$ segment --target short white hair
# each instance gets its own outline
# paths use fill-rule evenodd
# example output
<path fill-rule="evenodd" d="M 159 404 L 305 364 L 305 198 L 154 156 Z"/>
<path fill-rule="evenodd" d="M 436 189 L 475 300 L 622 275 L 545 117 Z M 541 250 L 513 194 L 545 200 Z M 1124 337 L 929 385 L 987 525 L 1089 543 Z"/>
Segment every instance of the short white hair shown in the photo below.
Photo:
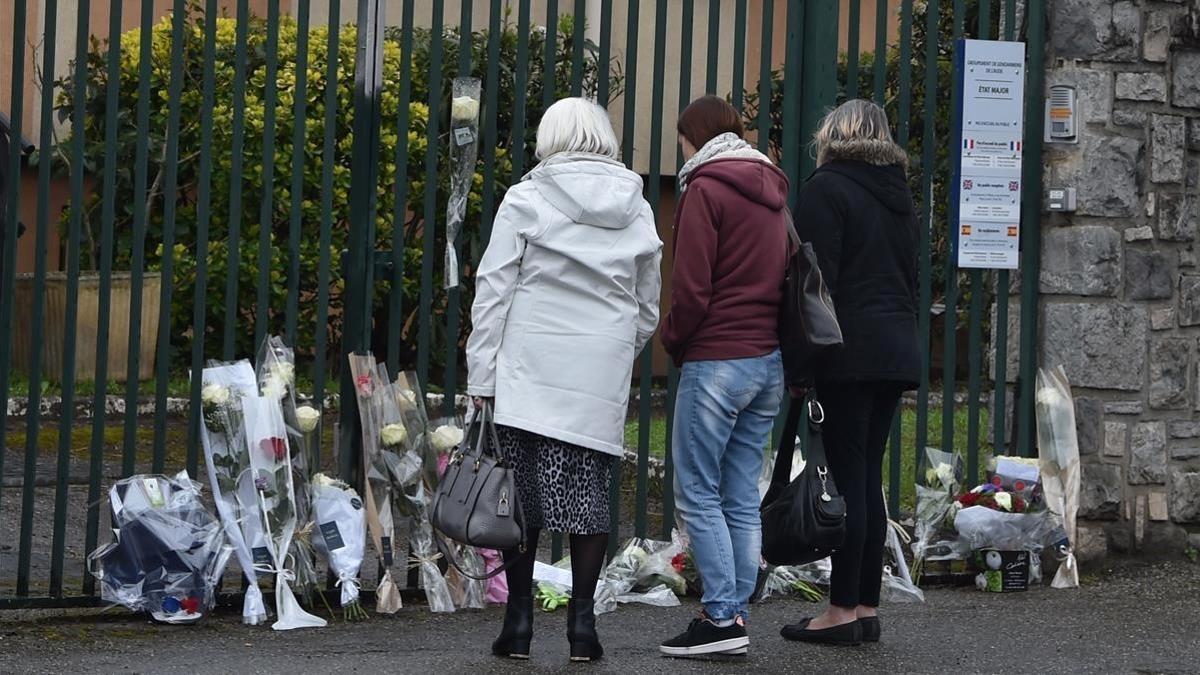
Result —
<path fill-rule="evenodd" d="M 576 97 L 560 99 L 546 110 L 537 130 L 536 156 L 540 161 L 560 152 L 577 152 L 601 155 L 616 159 L 620 158 L 620 145 L 606 110 L 592 100 Z"/>

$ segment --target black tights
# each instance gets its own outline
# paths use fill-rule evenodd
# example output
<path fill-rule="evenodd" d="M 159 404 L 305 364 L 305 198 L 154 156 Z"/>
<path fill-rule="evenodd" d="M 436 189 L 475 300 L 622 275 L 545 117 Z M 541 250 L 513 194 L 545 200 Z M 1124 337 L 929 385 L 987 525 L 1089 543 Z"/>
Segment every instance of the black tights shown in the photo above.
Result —
<path fill-rule="evenodd" d="M 882 462 L 887 439 L 902 391 L 899 385 L 888 383 L 850 383 L 818 386 L 818 397 L 825 412 L 823 430 L 828 464 L 838 490 L 846 500 L 846 538 L 844 544 L 832 557 L 830 604 L 844 608 L 852 608 L 861 605 L 875 607 L 879 605 L 884 542 L 886 534 L 886 514 L 882 490 Z"/>
<path fill-rule="evenodd" d="M 572 567 L 573 597 L 584 599 L 593 598 L 605 557 L 608 541 L 608 533 L 590 535 L 570 534 L 570 547 Z M 541 529 L 528 529 L 526 536 L 526 551 L 522 554 L 517 548 L 504 552 L 505 562 L 509 561 L 515 556 L 520 556 L 519 561 L 506 571 L 506 576 L 510 598 L 531 597 L 533 593 L 533 569 L 536 558 L 538 540 L 541 533 Z"/>

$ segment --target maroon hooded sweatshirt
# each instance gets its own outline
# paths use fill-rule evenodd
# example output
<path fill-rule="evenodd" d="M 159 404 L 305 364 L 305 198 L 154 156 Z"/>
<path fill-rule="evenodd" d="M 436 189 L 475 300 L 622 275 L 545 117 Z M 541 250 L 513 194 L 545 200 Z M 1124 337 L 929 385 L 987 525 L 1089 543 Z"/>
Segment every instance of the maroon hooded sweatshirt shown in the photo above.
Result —
<path fill-rule="evenodd" d="M 789 250 L 785 212 L 788 181 L 785 174 L 772 164 L 752 159 L 735 158 L 707 161 L 693 171 L 676 211 L 673 247 L 674 256 L 670 310 L 663 327 L 662 342 L 677 366 L 686 361 L 741 359 L 767 355 L 778 347 L 777 322 Z"/>

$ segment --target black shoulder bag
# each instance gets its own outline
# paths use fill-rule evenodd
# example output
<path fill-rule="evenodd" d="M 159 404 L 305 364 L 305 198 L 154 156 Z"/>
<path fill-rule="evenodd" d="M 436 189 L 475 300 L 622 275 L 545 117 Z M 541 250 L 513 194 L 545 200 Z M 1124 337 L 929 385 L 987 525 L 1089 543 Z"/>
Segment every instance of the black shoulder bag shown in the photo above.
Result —
<path fill-rule="evenodd" d="M 811 392 L 806 398 L 792 400 L 777 455 L 770 485 L 761 505 L 762 535 L 762 555 L 767 562 L 774 565 L 800 565 L 827 557 L 842 545 L 845 537 L 846 504 L 843 497 L 839 495 L 828 469 L 820 426 L 825 413 Z M 803 415 L 807 422 L 807 454 L 805 467 L 796 479 L 789 481 L 799 422 Z"/>
<path fill-rule="evenodd" d="M 824 282 L 812 244 L 801 242 L 795 229 L 790 210 L 785 207 L 787 231 L 794 252 L 789 260 L 784 285 L 778 327 L 783 362 L 788 385 L 811 386 L 814 378 L 814 367 L 830 350 L 842 347 L 843 339 L 831 296 Z"/>

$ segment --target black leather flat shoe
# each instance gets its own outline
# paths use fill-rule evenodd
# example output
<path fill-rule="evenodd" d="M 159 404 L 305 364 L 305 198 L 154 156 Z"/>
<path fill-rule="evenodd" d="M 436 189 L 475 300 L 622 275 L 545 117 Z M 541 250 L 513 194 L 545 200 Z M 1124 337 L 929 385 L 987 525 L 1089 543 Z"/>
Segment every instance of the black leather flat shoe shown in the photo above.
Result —
<path fill-rule="evenodd" d="M 857 621 L 821 629 L 808 629 L 807 627 L 812 619 L 804 619 L 800 623 L 786 626 L 781 630 L 781 635 L 784 639 L 801 642 L 842 646 L 859 646 L 863 640 L 863 632 L 861 624 Z"/>
<path fill-rule="evenodd" d="M 858 619 L 858 623 L 862 626 L 862 638 L 864 642 L 880 642 L 881 630 L 879 618 L 877 617 L 866 617 Z"/>

